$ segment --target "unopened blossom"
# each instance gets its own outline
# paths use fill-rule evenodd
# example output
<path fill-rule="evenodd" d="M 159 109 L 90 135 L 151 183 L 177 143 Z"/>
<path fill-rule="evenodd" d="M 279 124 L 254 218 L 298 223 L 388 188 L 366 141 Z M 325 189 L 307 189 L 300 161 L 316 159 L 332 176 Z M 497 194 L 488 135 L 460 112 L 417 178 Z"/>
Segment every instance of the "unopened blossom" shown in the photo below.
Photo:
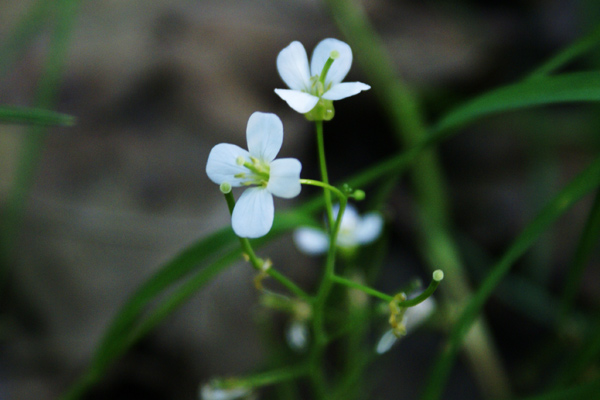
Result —
<path fill-rule="evenodd" d="M 276 93 L 294 110 L 305 115 L 309 120 L 330 120 L 334 116 L 333 101 L 343 99 L 357 94 L 362 91 L 370 89 L 369 85 L 359 82 L 342 82 L 348 73 L 352 63 L 352 51 L 349 45 L 337 39 L 329 38 L 321 41 L 314 49 L 309 66 L 309 62 L 305 48 L 300 42 L 294 41 L 280 52 L 277 58 L 277 69 L 282 79 L 290 89 L 275 89 Z"/>
<path fill-rule="evenodd" d="M 383 218 L 378 212 L 370 212 L 362 216 L 359 215 L 357 211 L 352 205 L 348 204 L 342 217 L 336 243 L 340 249 L 350 252 L 359 246 L 373 242 L 381 234 L 383 226 Z M 330 237 L 324 230 L 310 227 L 302 227 L 295 230 L 294 235 L 294 241 L 299 250 L 310 255 L 316 255 L 326 253 L 329 247 Z M 333 206 L 333 214 L 335 220 L 339 212 L 339 205 Z"/>
<path fill-rule="evenodd" d="M 274 216 L 273 196 L 285 198 L 292 198 L 298 195 L 301 190 L 300 178 L 301 164 L 297 159 L 291 158 L 275 159 L 282 145 L 283 139 L 283 126 L 281 120 L 274 114 L 255 112 L 251 116 L 248 122 L 246 134 L 248 146 L 248 151 L 236 145 L 225 143 L 216 145 L 210 152 L 206 167 L 207 176 L 214 182 L 220 185 L 222 190 L 226 192 L 232 187 L 247 187 L 236 203 L 232 213 L 232 226 L 235 233 L 240 237 L 256 238 L 266 235 L 272 227 Z"/>

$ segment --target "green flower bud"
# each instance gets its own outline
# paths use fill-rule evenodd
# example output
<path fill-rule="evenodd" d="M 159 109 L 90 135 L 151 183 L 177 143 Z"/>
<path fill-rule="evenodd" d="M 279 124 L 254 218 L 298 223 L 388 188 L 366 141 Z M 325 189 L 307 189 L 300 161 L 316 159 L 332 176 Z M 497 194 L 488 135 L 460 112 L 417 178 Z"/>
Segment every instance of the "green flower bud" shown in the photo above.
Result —
<path fill-rule="evenodd" d="M 362 190 L 355 190 L 353 194 L 353 198 L 358 201 L 363 201 L 366 196 L 365 192 Z"/>
<path fill-rule="evenodd" d="M 232 189 L 232 187 L 230 183 L 228 182 L 222 182 L 219 187 L 222 193 L 225 194 L 230 193 Z"/>

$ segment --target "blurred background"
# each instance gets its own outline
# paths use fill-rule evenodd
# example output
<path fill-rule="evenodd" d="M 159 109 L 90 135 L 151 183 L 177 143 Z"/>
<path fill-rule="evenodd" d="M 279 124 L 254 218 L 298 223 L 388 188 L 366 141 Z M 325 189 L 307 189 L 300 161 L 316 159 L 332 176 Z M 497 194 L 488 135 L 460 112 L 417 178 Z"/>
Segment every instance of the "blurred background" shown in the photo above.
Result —
<path fill-rule="evenodd" d="M 18 233 L 14 236 L 7 276 L 0 298 L 0 399 L 55 399 L 86 368 L 98 340 L 128 295 L 182 248 L 231 222 L 221 194 L 204 172 L 208 153 L 216 143 L 227 142 L 245 146 L 245 127 L 253 111 L 274 112 L 283 120 L 285 135 L 281 156 L 299 158 L 303 163 L 303 178 L 318 178 L 313 125 L 291 110 L 272 90 L 284 87 L 275 67 L 277 53 L 295 39 L 302 42 L 309 53 L 323 37 L 343 38 L 321 1 L 237 0 L 168 1 L 164 0 L 97 1 L 80 3 L 55 109 L 77 117 L 75 127 L 49 129 Z M 522 78 L 557 51 L 588 32 L 600 21 L 600 3 L 591 0 L 433 1 L 368 0 L 361 1 L 401 75 L 422 102 L 427 119 L 432 122 L 465 99 Z M 474 123 L 440 147 L 455 231 L 474 286 L 485 265 L 498 257 L 545 202 L 598 153 L 600 120 L 597 106 L 588 104 L 513 112 Z M 127 354 L 89 395 L 88 399 L 194 399 L 199 384 L 213 377 L 247 373 L 260 366 L 265 351 L 254 323 L 260 311 L 249 265 L 241 263 L 230 268 Z M 373 90 L 336 103 L 336 119 L 324 125 L 331 178 L 335 183 L 399 150 Z M 375 362 L 371 379 L 378 399 L 416 398 L 443 333 L 422 329 Z M 540 299 L 560 293 L 562 279 L 590 204 L 588 198 L 558 222 L 518 264 L 515 272 L 521 280 L 543 289 Z M 391 290 L 416 276 L 428 277 L 415 247 L 415 205 L 409 180 L 401 181 L 383 211 L 388 225 L 391 252 L 386 260 L 380 289 Z M 527 390 L 531 388 L 522 359 L 550 328 L 547 315 L 532 315 L 498 295 L 487 306 L 489 321 L 508 372 Z M 40 81 L 52 31 L 46 23 L 26 50 L 0 77 L 0 104 L 31 106 Z M 319 275 L 319 261 L 299 254 L 287 235 L 259 253 L 270 256 L 280 270 L 309 289 Z M 27 127 L 0 124 L 0 208 L 14 187 Z M 38 2 L 0 0 L 0 44 Z M 596 251 L 577 300 L 583 311 L 598 310 L 600 281 Z M 459 361 L 450 380 L 446 398 L 481 398 L 468 368 Z M 587 71 L 598 67 L 598 51 L 567 68 Z M 305 190 L 299 198 L 275 203 L 279 210 L 301 203 L 315 191 Z M 356 62 L 347 80 L 368 82 Z"/>

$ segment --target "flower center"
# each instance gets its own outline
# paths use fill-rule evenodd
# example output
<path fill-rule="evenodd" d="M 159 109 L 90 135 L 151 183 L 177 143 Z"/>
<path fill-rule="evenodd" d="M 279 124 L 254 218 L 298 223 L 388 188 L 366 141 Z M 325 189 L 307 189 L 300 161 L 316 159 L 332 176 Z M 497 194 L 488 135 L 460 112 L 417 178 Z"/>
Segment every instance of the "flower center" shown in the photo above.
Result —
<path fill-rule="evenodd" d="M 335 50 L 331 51 L 330 56 L 324 65 L 322 70 L 320 74 L 312 76 L 310 79 L 310 84 L 309 93 L 318 97 L 321 97 L 326 91 L 330 89 L 332 84 L 331 82 L 326 86 L 325 80 L 328 72 L 330 68 L 333 63 L 339 56 L 339 52 Z"/>
<path fill-rule="evenodd" d="M 250 162 L 240 155 L 236 160 L 237 164 L 246 168 L 249 171 L 240 173 L 233 175 L 237 178 L 245 179 L 242 183 L 245 186 L 257 185 L 266 188 L 270 177 L 270 163 L 257 159 L 256 157 L 250 156 Z"/>

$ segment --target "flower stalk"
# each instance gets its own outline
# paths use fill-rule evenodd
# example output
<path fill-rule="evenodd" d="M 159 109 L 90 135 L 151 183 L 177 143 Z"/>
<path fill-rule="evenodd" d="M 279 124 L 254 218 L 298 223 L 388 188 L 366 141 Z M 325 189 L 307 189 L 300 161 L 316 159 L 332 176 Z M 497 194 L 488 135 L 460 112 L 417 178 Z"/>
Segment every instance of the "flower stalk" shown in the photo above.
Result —
<path fill-rule="evenodd" d="M 266 274 L 274 279 L 295 295 L 307 301 L 312 301 L 312 297 L 298 286 L 279 272 L 270 266 L 270 260 L 266 261 L 256 255 L 248 238 L 240 237 L 238 236 L 244 256 L 251 265 L 261 274 Z M 231 191 L 229 191 L 224 194 L 230 212 L 232 215 L 236 203 Z M 269 265 L 266 269 L 265 265 Z"/>
<path fill-rule="evenodd" d="M 329 180 L 326 161 L 324 144 L 323 125 L 323 121 L 315 121 L 316 129 L 317 141 L 321 178 L 324 184 L 329 185 Z M 328 189 L 324 189 L 324 195 L 325 205 L 327 216 L 328 226 L 331 228 L 333 225 L 333 221 L 332 206 L 331 195 Z"/>

